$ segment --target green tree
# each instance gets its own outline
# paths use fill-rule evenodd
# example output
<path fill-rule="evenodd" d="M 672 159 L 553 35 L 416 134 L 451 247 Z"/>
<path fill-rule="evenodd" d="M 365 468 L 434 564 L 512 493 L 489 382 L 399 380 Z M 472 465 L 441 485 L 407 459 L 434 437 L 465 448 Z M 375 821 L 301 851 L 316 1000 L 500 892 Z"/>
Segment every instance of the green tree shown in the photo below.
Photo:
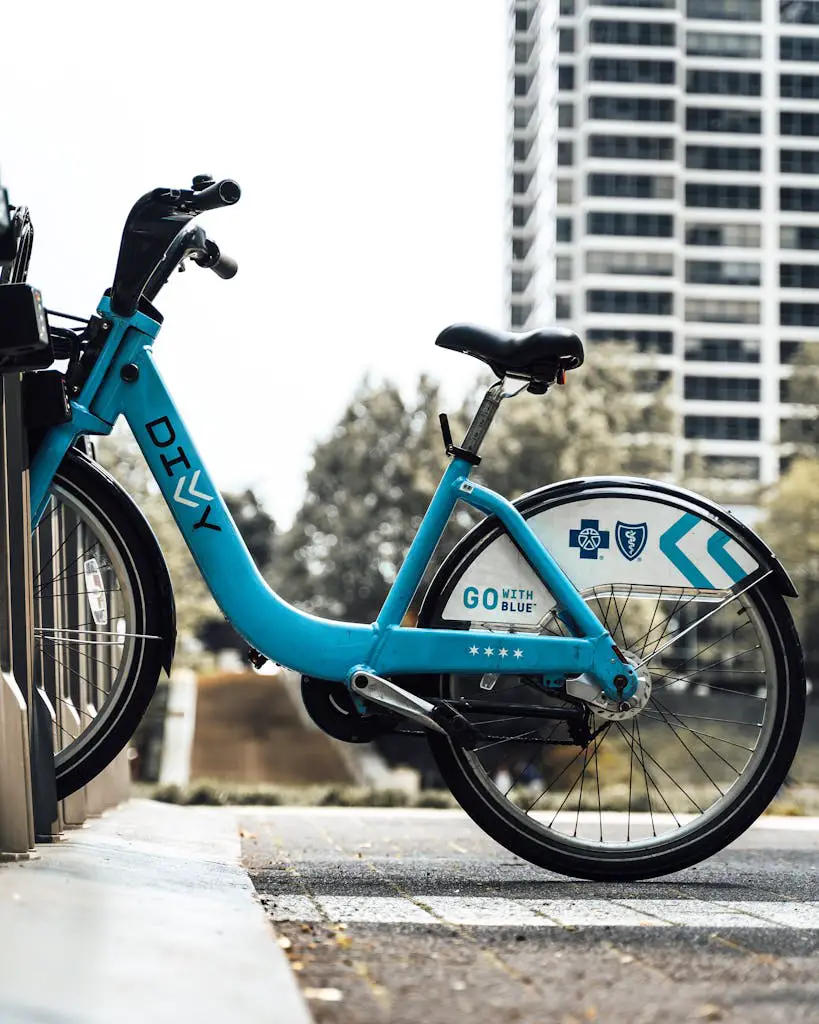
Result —
<path fill-rule="evenodd" d="M 315 447 L 304 503 L 291 530 L 282 536 L 274 558 L 271 578 L 283 595 L 313 612 L 351 621 L 368 621 L 378 613 L 446 465 L 438 420 L 439 395 L 436 385 L 421 377 L 415 398 L 405 403 L 394 384 L 362 384 L 331 436 Z M 570 375 L 566 388 L 555 388 L 546 396 L 523 395 L 504 403 L 482 451 L 483 461 L 476 476 L 510 497 L 545 484 L 576 475 L 667 472 L 670 462 L 669 415 L 663 394 L 635 396 L 635 373 L 629 366 L 628 351 L 606 345 L 603 353 L 593 351 L 584 369 Z M 479 515 L 461 506 L 438 547 L 443 555 Z M 451 420 L 453 436 L 458 444 L 487 384 L 487 380 Z"/>
<path fill-rule="evenodd" d="M 283 595 L 315 613 L 355 621 L 367 621 L 377 614 L 446 465 L 437 421 L 438 388 L 423 376 L 411 401 L 405 402 L 394 384 L 377 385 L 363 381 L 330 437 L 315 447 L 304 502 L 290 531 L 282 536 L 273 561 L 272 580 Z"/>
<path fill-rule="evenodd" d="M 789 604 L 804 646 L 810 675 L 819 675 L 819 637 L 815 627 L 819 619 L 819 502 L 815 499 L 819 491 L 819 459 L 797 457 L 764 500 L 765 517 L 760 524 L 760 532 L 775 552 L 791 575 L 800 593 L 800 599 Z"/>
<path fill-rule="evenodd" d="M 503 405 L 482 451 L 483 460 L 479 475 L 488 485 L 511 497 L 539 486 L 574 477 L 596 475 L 623 475 L 653 476 L 670 473 L 673 422 L 665 388 L 649 393 L 637 391 L 637 374 L 630 360 L 632 348 L 611 343 L 589 348 L 584 366 L 568 374 L 565 386 L 552 388 L 545 397 L 524 393 Z"/>

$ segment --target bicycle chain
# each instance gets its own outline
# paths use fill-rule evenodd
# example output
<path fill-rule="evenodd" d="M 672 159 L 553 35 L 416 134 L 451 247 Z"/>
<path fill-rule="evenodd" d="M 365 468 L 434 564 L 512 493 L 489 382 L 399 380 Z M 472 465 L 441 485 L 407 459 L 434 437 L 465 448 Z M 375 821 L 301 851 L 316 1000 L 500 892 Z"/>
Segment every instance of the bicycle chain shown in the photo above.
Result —
<path fill-rule="evenodd" d="M 530 737 L 532 738 L 509 736 L 504 736 L 492 734 L 481 734 L 480 740 L 495 741 L 511 741 L 522 744 L 559 745 L 578 746 L 578 744 L 570 739 L 562 740 L 547 740 L 540 737 Z M 422 730 L 397 730 L 391 730 L 390 735 L 402 735 L 422 737 L 426 737 L 428 731 Z"/>

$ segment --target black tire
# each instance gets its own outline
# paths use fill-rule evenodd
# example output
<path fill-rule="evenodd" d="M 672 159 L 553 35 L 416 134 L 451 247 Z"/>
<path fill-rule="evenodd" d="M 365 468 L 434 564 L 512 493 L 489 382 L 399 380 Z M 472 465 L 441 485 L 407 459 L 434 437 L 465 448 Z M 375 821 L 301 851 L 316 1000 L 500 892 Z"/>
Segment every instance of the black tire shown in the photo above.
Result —
<path fill-rule="evenodd" d="M 162 667 L 170 668 L 175 636 L 173 601 L 168 575 L 151 529 L 131 499 L 106 472 L 74 450 L 64 459 L 51 488 L 51 503 L 32 536 L 34 575 L 34 650 L 36 671 L 55 709 L 57 723 L 55 761 L 58 797 L 64 798 L 96 777 L 128 743 L 151 701 Z M 96 615 L 91 605 L 95 587 L 88 574 L 97 565 L 102 582 Z"/>
<path fill-rule="evenodd" d="M 508 850 L 543 868 L 579 878 L 606 881 L 625 881 L 652 877 L 677 871 L 710 857 L 742 834 L 764 811 L 784 781 L 800 740 L 805 708 L 805 679 L 800 644 L 786 603 L 770 577 L 738 599 L 743 604 L 743 613 L 759 634 L 764 632 L 766 681 L 774 700 L 769 719 L 767 697 L 759 740 L 749 756 L 746 767 L 711 807 L 703 809 L 702 821 L 679 824 L 675 810 L 669 808 L 678 828 L 668 833 L 631 841 L 632 789 L 629 776 L 627 839 L 607 844 L 604 838 L 604 816 L 600 792 L 600 751 L 615 724 L 611 723 L 591 755 L 589 744 L 583 753 L 583 772 L 594 763 L 599 811 L 599 842 L 593 813 L 584 809 L 596 794 L 589 788 L 583 805 L 583 781 L 578 796 L 574 836 L 551 828 L 563 809 L 561 804 L 548 827 L 515 802 L 513 785 L 504 793 L 491 777 L 488 752 L 468 753 L 437 733 L 427 733 L 431 750 L 442 777 L 464 810 L 483 830 Z M 682 734 L 692 746 L 699 741 L 715 752 L 716 737 L 685 726 L 686 720 L 723 721 L 666 709 L 659 716 L 678 740 Z M 640 751 L 636 756 L 643 769 L 652 830 L 656 827 L 650 797 L 668 788 L 657 767 L 659 758 L 650 758 L 638 732 Z M 480 690 L 465 677 L 441 676 L 440 695 L 445 698 L 462 695 L 480 699 Z M 419 626 L 451 625 L 440 621 L 445 599 L 440 594 L 451 589 L 446 585 L 437 589 L 434 606 L 428 606 Z M 763 699 L 757 695 L 740 692 L 739 684 L 731 681 L 723 692 L 750 701 Z M 711 699 L 721 687 L 708 682 L 692 687 L 689 699 L 695 700 L 702 685 Z M 635 748 L 633 724 L 629 741 L 628 730 L 618 726 L 628 746 L 633 768 Z M 577 834 L 582 813 L 587 833 L 594 824 L 595 840 Z M 727 735 L 735 735 L 737 726 L 748 729 L 751 721 L 722 726 Z M 458 576 L 471 561 L 468 555 L 454 572 Z M 683 682 L 678 669 L 666 687 Z M 500 677 L 504 683 L 515 689 L 514 677 Z M 499 634 L 499 642 L 508 643 L 509 632 Z M 533 737 L 534 729 L 515 736 Z M 601 601 L 595 610 L 604 619 Z M 686 730 L 694 737 L 711 737 L 692 741 Z M 644 710 L 648 714 L 654 695 Z M 716 701 L 728 699 L 717 693 Z M 720 738 L 721 743 L 739 744 Z M 530 686 L 524 692 L 534 694 Z"/>

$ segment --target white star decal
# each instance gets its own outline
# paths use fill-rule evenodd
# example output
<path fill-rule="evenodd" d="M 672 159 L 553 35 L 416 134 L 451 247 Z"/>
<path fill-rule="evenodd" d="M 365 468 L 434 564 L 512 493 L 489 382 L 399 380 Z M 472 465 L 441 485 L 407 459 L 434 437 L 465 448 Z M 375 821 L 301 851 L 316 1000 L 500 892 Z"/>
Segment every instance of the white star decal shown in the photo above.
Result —
<path fill-rule="evenodd" d="M 505 658 L 508 654 L 508 650 L 506 648 L 503 648 L 499 649 L 498 653 L 501 658 Z"/>
<path fill-rule="evenodd" d="M 479 650 L 478 647 L 473 645 L 473 646 L 469 648 L 469 653 L 474 656 L 479 654 Z"/>
<path fill-rule="evenodd" d="M 524 655 L 522 650 L 518 648 L 519 649 L 515 649 L 513 653 L 515 658 L 520 658 Z"/>
<path fill-rule="evenodd" d="M 490 656 L 494 654 L 494 649 L 489 647 L 488 647 L 484 649 L 484 653 L 486 656 Z"/>

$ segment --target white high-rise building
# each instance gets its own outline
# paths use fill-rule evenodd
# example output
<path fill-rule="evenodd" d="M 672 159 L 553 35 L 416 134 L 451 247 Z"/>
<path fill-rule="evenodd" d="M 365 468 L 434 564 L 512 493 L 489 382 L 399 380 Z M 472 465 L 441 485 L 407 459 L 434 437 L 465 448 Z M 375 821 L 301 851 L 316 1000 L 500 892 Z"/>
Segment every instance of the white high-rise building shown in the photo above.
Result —
<path fill-rule="evenodd" d="M 528 204 L 537 216 L 538 169 L 517 160 L 513 166 L 513 255 L 509 318 L 513 327 L 528 327 L 537 309 L 548 310 L 551 296 L 556 321 L 574 327 L 589 345 L 624 339 L 635 344 L 647 364 L 671 381 L 682 428 L 673 467 L 678 475 L 695 458 L 707 476 L 725 479 L 738 499 L 779 476 L 782 423 L 799 415 L 787 403 L 790 365 L 801 345 L 819 339 L 819 0 L 550 0 L 546 3 L 514 0 L 510 12 L 522 32 L 513 31 L 513 117 L 521 136 L 512 136 L 516 157 L 539 145 L 533 123 L 524 121 L 525 80 L 538 74 L 527 61 L 526 12 L 541 23 L 540 81 L 556 97 L 540 132 L 540 150 L 555 152 L 555 168 L 540 172 L 540 228 L 554 239 L 534 292 L 527 275 L 539 269 L 525 254 L 536 251 L 523 209 Z M 554 185 L 553 202 L 545 203 L 545 190 Z"/>

